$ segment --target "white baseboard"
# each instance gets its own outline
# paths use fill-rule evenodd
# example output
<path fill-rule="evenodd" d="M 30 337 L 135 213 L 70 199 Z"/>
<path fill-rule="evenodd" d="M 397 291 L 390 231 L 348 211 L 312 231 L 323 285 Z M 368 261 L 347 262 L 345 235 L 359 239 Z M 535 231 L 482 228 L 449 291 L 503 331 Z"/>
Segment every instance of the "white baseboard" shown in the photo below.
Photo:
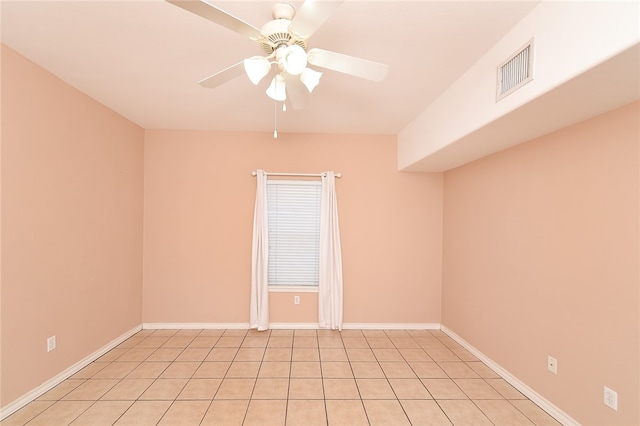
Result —
<path fill-rule="evenodd" d="M 145 329 L 206 329 L 249 329 L 250 323 L 143 323 L 141 328 Z"/>
<path fill-rule="evenodd" d="M 440 329 L 440 323 L 343 323 L 343 329 L 352 329 L 375 330 L 436 330 Z"/>
<path fill-rule="evenodd" d="M 342 330 L 351 330 L 355 329 L 370 330 L 415 330 L 440 329 L 440 324 L 436 323 L 343 323 Z M 321 329 L 318 323 L 270 323 L 270 329 Z"/>
<path fill-rule="evenodd" d="M 319 325 L 316 321 L 316 323 L 270 323 L 269 326 L 270 329 L 278 330 L 301 329 L 307 330 L 312 329 L 320 329 Z"/>
<path fill-rule="evenodd" d="M 142 323 L 142 329 L 250 329 L 249 323 Z M 411 330 L 440 329 L 440 323 L 343 323 L 343 329 L 357 329 L 380 330 L 403 330 L 401 329 Z M 272 329 L 320 329 L 319 323 L 270 323 L 269 328 Z"/>
<path fill-rule="evenodd" d="M 481 352 L 445 326 L 441 325 L 441 330 L 484 363 L 520 392 L 540 407 L 559 422 L 565 426 L 579 426 L 578 422 L 542 396 L 521 381 Z"/>
<path fill-rule="evenodd" d="M 54 377 L 48 380 L 41 385 L 4 407 L 0 407 L 0 421 L 4 419 L 26 405 L 45 393 L 60 383 L 73 375 L 135 334 L 143 328 L 138 325 L 110 342 L 106 345 L 71 366 Z"/>

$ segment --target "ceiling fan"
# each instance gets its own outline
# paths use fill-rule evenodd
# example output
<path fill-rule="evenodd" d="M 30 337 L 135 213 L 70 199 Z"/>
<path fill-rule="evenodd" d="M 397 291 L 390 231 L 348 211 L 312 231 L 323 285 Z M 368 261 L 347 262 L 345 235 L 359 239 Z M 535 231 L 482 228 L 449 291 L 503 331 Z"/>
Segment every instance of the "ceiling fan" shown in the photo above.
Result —
<path fill-rule="evenodd" d="M 307 96 L 318 84 L 322 73 L 308 67 L 307 65 L 323 68 L 374 81 L 382 81 L 388 72 L 388 65 L 318 48 L 308 49 L 308 39 L 331 15 L 341 2 L 337 1 L 327 1 L 305 0 L 297 11 L 289 3 L 278 3 L 273 6 L 272 11 L 273 20 L 268 22 L 260 29 L 203 0 L 167 0 L 168 2 L 229 29 L 259 43 L 264 55 L 247 58 L 200 81 L 203 87 L 214 88 L 246 72 L 252 84 L 256 85 L 275 68 L 275 74 L 266 92 L 269 97 L 277 101 L 284 101 L 288 99 L 293 109 L 302 109 L 307 103 Z"/>

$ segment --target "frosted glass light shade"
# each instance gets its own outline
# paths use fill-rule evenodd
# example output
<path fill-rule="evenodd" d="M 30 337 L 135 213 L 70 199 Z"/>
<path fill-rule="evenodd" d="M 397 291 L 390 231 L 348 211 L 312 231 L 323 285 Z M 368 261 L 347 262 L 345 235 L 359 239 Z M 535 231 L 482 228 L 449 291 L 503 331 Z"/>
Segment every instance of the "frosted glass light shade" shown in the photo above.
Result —
<path fill-rule="evenodd" d="M 292 75 L 297 75 L 301 74 L 307 65 L 307 54 L 301 46 L 295 44 L 285 48 L 280 60 L 281 65 L 282 65 L 286 72 Z"/>
<path fill-rule="evenodd" d="M 253 84 L 256 85 L 269 73 L 271 67 L 269 62 L 266 58 L 259 56 L 254 56 L 244 60 L 244 66 L 248 77 Z"/>
<path fill-rule="evenodd" d="M 277 101 L 285 101 L 286 99 L 285 81 L 282 75 L 278 74 L 273 79 L 269 87 L 267 88 L 266 93 L 269 97 Z"/>
<path fill-rule="evenodd" d="M 308 68 L 306 68 L 301 72 L 300 78 L 302 82 L 310 93 L 312 92 L 315 87 L 319 84 L 320 77 L 322 76 L 322 73 Z"/>

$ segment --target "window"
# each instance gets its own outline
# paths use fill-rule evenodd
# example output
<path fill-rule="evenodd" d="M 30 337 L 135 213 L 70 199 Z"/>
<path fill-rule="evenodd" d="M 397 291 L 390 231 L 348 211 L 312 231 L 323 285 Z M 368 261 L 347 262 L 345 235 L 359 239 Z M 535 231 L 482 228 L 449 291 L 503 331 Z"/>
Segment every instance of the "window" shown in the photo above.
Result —
<path fill-rule="evenodd" d="M 270 286 L 306 286 L 317 289 L 319 270 L 319 257 L 320 207 L 322 190 L 321 181 L 301 180 L 267 180 L 267 197 L 269 237 L 268 280 Z"/>

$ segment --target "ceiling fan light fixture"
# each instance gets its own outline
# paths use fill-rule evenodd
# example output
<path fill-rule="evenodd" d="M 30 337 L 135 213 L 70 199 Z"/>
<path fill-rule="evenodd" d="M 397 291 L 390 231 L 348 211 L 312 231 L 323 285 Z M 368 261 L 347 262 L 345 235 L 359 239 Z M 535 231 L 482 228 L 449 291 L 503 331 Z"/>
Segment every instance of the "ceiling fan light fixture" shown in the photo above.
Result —
<path fill-rule="evenodd" d="M 319 84 L 319 81 L 323 73 L 307 68 L 305 68 L 300 75 L 300 79 L 310 93 L 312 92 L 315 87 Z"/>
<path fill-rule="evenodd" d="M 242 74 L 242 66 L 252 84 L 257 85 L 271 72 L 272 65 L 276 64 L 278 68 L 265 93 L 273 100 L 283 102 L 289 97 L 289 104 L 295 109 L 305 106 L 306 98 L 301 82 L 310 94 L 319 83 L 322 73 L 307 68 L 308 64 L 318 67 L 373 81 L 381 81 L 388 73 L 388 65 L 318 48 L 307 49 L 307 40 L 330 16 L 341 1 L 303 0 L 297 15 L 294 7 L 287 3 L 278 3 L 273 9 L 273 20 L 268 22 L 260 29 L 209 3 L 209 0 L 165 0 L 170 3 L 187 11 L 218 24 L 259 43 L 265 55 L 250 57 L 200 81 L 201 86 L 211 88 L 216 87 Z M 286 89 L 285 77 L 290 84 Z"/>
<path fill-rule="evenodd" d="M 280 63 L 287 73 L 294 75 L 299 75 L 303 72 L 307 65 L 307 55 L 304 49 L 300 45 L 295 44 L 282 48 L 282 52 L 280 58 Z"/>
<path fill-rule="evenodd" d="M 276 101 L 285 101 L 286 99 L 285 81 L 282 75 L 278 73 L 273 79 L 269 87 L 267 88 L 266 93 L 270 98 Z"/>
<path fill-rule="evenodd" d="M 247 75 L 251 82 L 256 85 L 269 73 L 271 66 L 267 58 L 259 56 L 254 56 L 244 60 L 244 67 Z"/>

